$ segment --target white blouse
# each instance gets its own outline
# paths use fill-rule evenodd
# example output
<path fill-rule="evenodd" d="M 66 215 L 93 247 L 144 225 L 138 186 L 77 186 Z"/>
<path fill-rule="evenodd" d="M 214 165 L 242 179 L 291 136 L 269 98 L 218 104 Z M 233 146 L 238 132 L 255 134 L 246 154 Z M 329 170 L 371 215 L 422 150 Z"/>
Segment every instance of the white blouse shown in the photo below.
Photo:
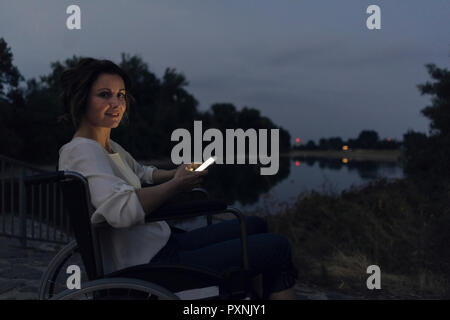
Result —
<path fill-rule="evenodd" d="M 155 166 L 145 166 L 140 164 L 125 150 L 117 143 L 110 139 L 110 146 L 114 153 L 110 154 L 95 140 L 82 137 L 76 137 L 59 149 L 59 170 L 75 171 L 83 175 L 88 181 L 92 205 L 96 209 L 91 218 L 91 223 L 98 223 L 106 221 L 111 227 L 99 229 L 99 237 L 102 254 L 103 265 L 105 274 L 131 266 L 148 263 L 167 242 L 170 236 L 170 226 L 164 221 L 145 223 L 145 212 L 134 190 L 141 188 L 141 182 L 152 184 L 152 176 Z"/>

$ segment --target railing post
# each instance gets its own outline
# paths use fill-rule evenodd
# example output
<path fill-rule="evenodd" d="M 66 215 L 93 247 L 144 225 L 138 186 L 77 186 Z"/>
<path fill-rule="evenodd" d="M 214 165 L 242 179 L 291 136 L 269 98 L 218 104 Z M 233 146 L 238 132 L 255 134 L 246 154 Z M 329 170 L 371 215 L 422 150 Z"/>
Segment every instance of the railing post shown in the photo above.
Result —
<path fill-rule="evenodd" d="M 0 158 L 1 168 L 0 174 L 1 174 L 1 201 L 1 207 L 0 211 L 2 219 L 2 228 L 1 233 L 4 234 L 6 233 L 6 225 L 5 198 L 5 193 L 6 195 L 5 186 L 5 162 L 4 160 Z"/>
<path fill-rule="evenodd" d="M 20 169 L 19 186 L 19 211 L 21 236 L 20 241 L 23 247 L 26 247 L 27 243 L 27 229 L 26 208 L 26 204 L 25 187 L 24 182 L 25 172 L 25 168 L 21 167 Z"/>

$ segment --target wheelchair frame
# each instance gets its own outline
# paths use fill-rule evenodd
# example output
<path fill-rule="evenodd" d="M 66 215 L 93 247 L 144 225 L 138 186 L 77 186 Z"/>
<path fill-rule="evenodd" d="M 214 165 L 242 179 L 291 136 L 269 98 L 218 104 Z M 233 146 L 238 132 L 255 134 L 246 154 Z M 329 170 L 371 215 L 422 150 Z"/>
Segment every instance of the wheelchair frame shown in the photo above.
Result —
<path fill-rule="evenodd" d="M 25 186 L 58 182 L 62 190 L 65 208 L 69 215 L 76 240 L 72 241 L 57 253 L 42 276 L 38 299 L 76 299 L 92 293 L 94 299 L 99 298 L 99 292 L 110 289 L 133 290 L 145 295 L 149 299 L 180 299 L 177 291 L 154 282 L 130 277 L 111 277 L 103 273 L 103 268 L 100 247 L 97 235 L 98 228 L 109 227 L 106 222 L 94 225 L 90 224 L 90 217 L 94 211 L 90 199 L 89 186 L 85 177 L 77 172 L 69 171 L 57 171 L 48 173 L 25 177 Z M 232 270 L 226 275 L 216 273 L 206 269 L 183 265 L 147 265 L 149 272 L 154 272 L 162 280 L 161 274 L 173 275 L 183 274 L 191 280 L 197 276 L 199 283 L 208 283 L 219 288 L 219 294 L 208 297 L 201 297 L 208 299 L 258 299 L 258 295 L 254 291 L 250 284 L 250 271 L 249 267 L 245 216 L 236 208 L 227 205 L 223 201 L 203 199 L 208 196 L 206 190 L 198 188 L 184 195 L 186 200 L 173 199 L 146 217 L 146 222 L 176 219 L 184 219 L 199 216 L 206 216 L 207 224 L 211 224 L 212 215 L 226 213 L 233 213 L 240 222 L 242 251 L 242 268 Z M 67 289 L 55 295 L 55 282 L 65 263 L 79 252 L 88 277 L 88 282 L 84 283 L 82 289 Z M 186 290 L 196 290 L 190 283 Z M 202 200 L 194 200 L 198 195 L 204 196 Z M 113 273 L 119 273 L 127 270 L 119 270 Z"/>

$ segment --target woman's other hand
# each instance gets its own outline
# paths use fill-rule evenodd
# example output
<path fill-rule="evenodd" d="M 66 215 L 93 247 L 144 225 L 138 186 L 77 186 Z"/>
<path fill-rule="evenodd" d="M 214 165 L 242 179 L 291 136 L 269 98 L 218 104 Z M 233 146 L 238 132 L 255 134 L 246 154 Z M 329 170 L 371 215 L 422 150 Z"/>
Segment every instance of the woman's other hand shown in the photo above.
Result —
<path fill-rule="evenodd" d="M 176 182 L 178 191 L 182 192 L 189 191 L 198 186 L 202 183 L 202 177 L 209 172 L 206 170 L 200 172 L 194 171 L 200 164 L 184 164 L 179 166 L 176 170 L 173 178 Z"/>

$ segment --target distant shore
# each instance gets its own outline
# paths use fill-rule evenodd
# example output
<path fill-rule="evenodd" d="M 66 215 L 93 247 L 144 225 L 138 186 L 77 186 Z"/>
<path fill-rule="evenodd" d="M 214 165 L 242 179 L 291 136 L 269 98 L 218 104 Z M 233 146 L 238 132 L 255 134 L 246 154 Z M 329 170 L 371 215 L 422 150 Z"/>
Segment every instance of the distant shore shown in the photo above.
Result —
<path fill-rule="evenodd" d="M 363 160 L 382 161 L 395 162 L 400 161 L 403 152 L 399 149 L 395 150 L 382 150 L 360 149 L 354 149 L 346 151 L 330 150 L 316 150 L 294 151 L 287 153 L 281 153 L 280 156 L 285 157 L 303 157 L 326 158 L 346 158 L 350 160 L 360 161 Z M 143 165 L 153 165 L 160 168 L 171 168 L 175 167 L 169 158 L 158 158 L 160 159 L 148 160 L 136 160 Z M 56 164 L 45 165 L 33 164 L 34 167 L 51 171 L 54 171 Z"/>
<path fill-rule="evenodd" d="M 346 158 L 350 160 L 363 160 L 384 161 L 395 162 L 400 161 L 403 153 L 401 149 L 391 150 L 360 149 L 352 149 L 347 151 L 333 150 L 311 150 L 293 151 L 286 153 L 281 153 L 280 156 L 285 157 L 304 157 L 327 158 Z M 171 166 L 172 164 L 170 158 L 165 159 L 145 160 L 139 161 L 146 165 L 150 164 L 164 166 Z"/>
<path fill-rule="evenodd" d="M 384 161 L 395 162 L 400 161 L 402 156 L 402 152 L 400 149 L 392 150 L 382 150 L 360 149 L 354 149 L 352 150 L 343 151 L 335 150 L 301 150 L 292 151 L 286 154 L 282 154 L 283 156 L 300 157 L 306 157 L 329 158 L 346 158 L 350 160 L 354 160 L 359 161 L 363 160 Z"/>

